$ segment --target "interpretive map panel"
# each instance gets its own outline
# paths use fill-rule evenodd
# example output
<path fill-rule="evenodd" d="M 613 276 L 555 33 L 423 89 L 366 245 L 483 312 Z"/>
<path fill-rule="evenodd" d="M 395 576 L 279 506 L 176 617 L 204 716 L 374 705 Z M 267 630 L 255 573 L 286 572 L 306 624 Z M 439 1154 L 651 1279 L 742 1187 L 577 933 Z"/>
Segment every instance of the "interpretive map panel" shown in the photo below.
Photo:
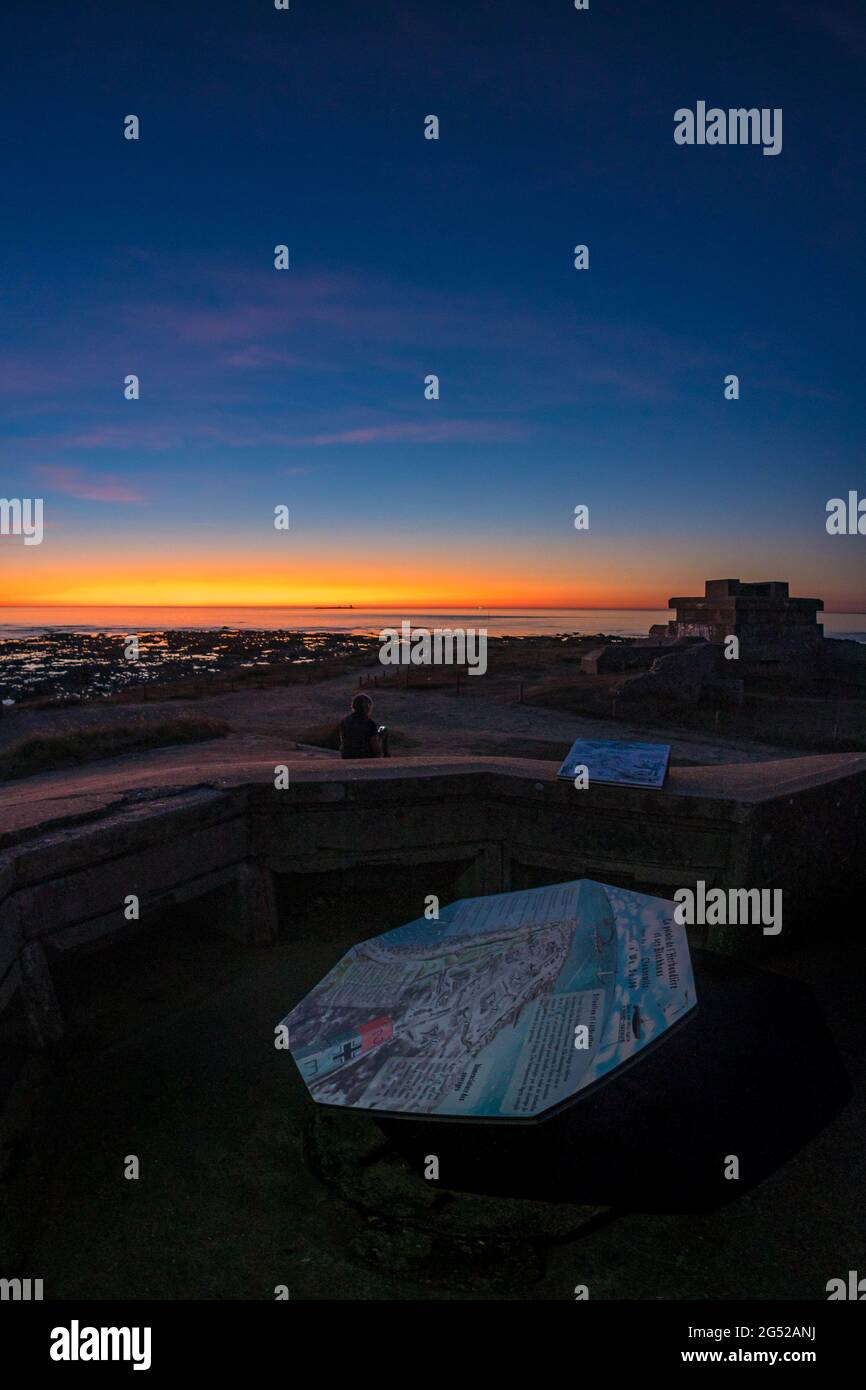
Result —
<path fill-rule="evenodd" d="M 592 740 L 578 739 L 574 743 L 558 771 L 558 777 L 574 780 L 580 768 L 586 767 L 589 783 L 596 781 L 630 786 L 661 787 L 665 780 L 670 754 L 670 746 L 621 740 Z"/>
<path fill-rule="evenodd" d="M 441 910 L 438 920 L 419 919 L 354 947 L 286 1018 L 291 1052 L 314 1098 L 321 1103 L 390 1112 L 494 1119 L 537 1117 L 602 1078 L 657 1039 L 696 1004 L 695 989 L 685 932 L 675 921 L 671 902 L 586 880 L 460 901 Z"/>

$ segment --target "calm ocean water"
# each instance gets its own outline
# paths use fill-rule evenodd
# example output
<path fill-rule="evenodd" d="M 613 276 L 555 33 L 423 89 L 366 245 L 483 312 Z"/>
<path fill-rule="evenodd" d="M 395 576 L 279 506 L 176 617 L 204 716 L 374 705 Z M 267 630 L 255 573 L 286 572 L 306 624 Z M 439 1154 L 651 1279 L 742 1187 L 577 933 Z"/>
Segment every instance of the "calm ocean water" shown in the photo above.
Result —
<path fill-rule="evenodd" d="M 472 608 L 439 610 L 306 607 L 239 607 L 235 608 L 142 606 L 104 607 L 0 607 L 0 638 L 33 635 L 48 631 L 92 633 L 139 633 L 172 629 L 274 629 L 372 634 L 408 619 L 415 627 L 485 627 L 490 636 L 570 633 L 645 636 L 652 624 L 665 622 L 676 615 L 668 610 L 618 609 Z M 824 613 L 822 618 L 826 635 L 866 642 L 866 614 Z"/>

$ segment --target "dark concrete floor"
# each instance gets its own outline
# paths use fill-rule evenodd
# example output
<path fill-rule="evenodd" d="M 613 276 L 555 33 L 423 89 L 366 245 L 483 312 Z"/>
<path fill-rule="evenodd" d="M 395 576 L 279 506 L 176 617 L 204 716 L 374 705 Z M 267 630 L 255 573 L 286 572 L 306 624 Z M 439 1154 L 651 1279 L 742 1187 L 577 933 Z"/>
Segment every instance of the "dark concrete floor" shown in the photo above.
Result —
<path fill-rule="evenodd" d="M 542 1260 L 521 1259 L 521 1245 L 503 1246 L 503 1279 L 467 1247 L 433 1272 L 376 1217 L 343 1201 L 305 1164 L 303 1143 L 312 1107 L 289 1056 L 274 1047 L 274 1025 L 366 929 L 339 924 L 265 948 L 250 948 L 213 934 L 200 905 L 110 951 L 78 960 L 57 975 L 71 1034 L 56 1064 L 62 1069 L 54 1167 L 25 1272 L 45 1280 L 45 1297 L 97 1299 L 273 1299 L 276 1285 L 287 1285 L 294 1300 L 573 1299 L 575 1285 L 586 1284 L 591 1299 L 826 1299 L 826 1281 L 866 1267 L 866 1193 L 863 970 L 866 947 L 861 933 L 820 924 L 813 940 L 776 959 L 774 969 L 812 983 L 855 1087 L 855 1098 L 820 1135 L 773 1176 L 720 1211 L 704 1215 L 613 1214 L 574 1236 L 564 1221 L 562 1238 L 546 1239 Z M 140 1179 L 123 1178 L 128 1154 L 140 1159 Z"/>

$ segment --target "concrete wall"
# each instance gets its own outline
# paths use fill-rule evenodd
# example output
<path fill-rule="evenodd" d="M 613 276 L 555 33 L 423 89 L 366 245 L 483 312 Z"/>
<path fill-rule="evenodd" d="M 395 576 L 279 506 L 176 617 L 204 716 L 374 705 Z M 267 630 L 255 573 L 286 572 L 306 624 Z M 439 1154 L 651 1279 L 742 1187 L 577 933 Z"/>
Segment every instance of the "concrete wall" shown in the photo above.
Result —
<path fill-rule="evenodd" d="M 556 778 L 556 765 L 521 760 L 449 758 L 432 765 L 414 758 L 353 765 L 327 760 L 290 763 L 290 788 L 277 792 L 272 784 L 189 790 L 143 802 L 134 795 L 81 825 L 35 825 L 0 857 L 0 1011 L 21 991 L 32 1043 L 42 1047 L 63 1033 L 50 978 L 55 962 L 129 931 L 124 901 L 137 894 L 144 924 L 167 906 L 215 892 L 214 926 L 251 943 L 271 941 L 280 928 L 274 876 L 320 873 L 373 865 L 392 873 L 407 865 L 453 865 L 455 897 L 496 892 L 525 884 L 588 876 L 666 897 L 701 878 L 711 887 L 783 887 L 786 928 L 813 921 L 835 894 L 855 893 L 866 828 L 866 756 L 842 754 L 754 764 L 672 770 L 663 790 L 649 791 L 595 784 L 583 792 Z M 731 952 L 752 950 L 755 928 L 710 931 L 708 944 Z M 313 930 L 308 922 L 292 922 L 293 935 Z"/>

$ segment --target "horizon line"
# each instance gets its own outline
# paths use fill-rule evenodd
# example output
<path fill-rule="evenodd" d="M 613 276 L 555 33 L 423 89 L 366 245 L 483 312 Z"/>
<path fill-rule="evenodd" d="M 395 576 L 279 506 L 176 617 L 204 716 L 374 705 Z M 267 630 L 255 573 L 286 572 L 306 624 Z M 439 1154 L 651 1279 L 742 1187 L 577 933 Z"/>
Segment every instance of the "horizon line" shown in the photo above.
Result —
<path fill-rule="evenodd" d="M 338 604 L 238 603 L 227 601 L 217 604 L 191 602 L 181 603 L 107 603 L 96 601 L 84 601 L 69 603 L 44 601 L 37 603 L 12 603 L 0 602 L 0 612 L 9 609 L 183 609 L 223 610 L 228 609 L 254 610 L 269 609 L 294 609 L 300 611 L 403 611 L 411 607 L 429 612 L 440 610 L 447 613 L 463 609 L 479 612 L 504 612 L 513 608 L 525 613 L 536 611 L 551 612 L 583 611 L 588 612 L 644 612 L 673 611 L 670 604 L 662 603 L 650 606 L 627 604 L 601 606 L 576 604 L 564 605 L 479 604 L 470 602 L 446 604 L 433 604 L 414 601 L 402 604 L 367 602 L 358 605 Z M 825 608 L 820 611 L 825 615 L 854 616 L 866 615 L 866 600 L 862 608 Z"/>
<path fill-rule="evenodd" d="M 0 608 L 48 607 L 65 608 L 89 607 L 112 608 L 154 607 L 165 608 L 244 608 L 248 609 L 269 608 L 290 608 L 302 610 L 316 609 L 327 610 L 331 609 L 363 611 L 372 608 L 382 609 L 393 608 L 396 612 L 402 607 L 412 606 L 449 611 L 462 607 L 484 611 L 503 610 L 507 608 L 518 608 L 525 612 L 539 607 L 545 611 L 569 611 L 582 608 L 586 611 L 657 611 L 661 608 L 669 608 L 667 604 L 645 606 L 633 605 L 598 606 L 586 605 L 537 605 L 505 604 L 488 605 L 471 602 L 448 604 L 423 604 L 419 601 L 409 601 L 403 604 L 367 602 L 358 605 L 342 604 L 237 603 L 229 601 L 217 604 L 192 602 L 182 603 L 108 603 L 89 601 L 59 603 L 46 601 L 39 603 L 12 603 L 0 602 Z"/>

